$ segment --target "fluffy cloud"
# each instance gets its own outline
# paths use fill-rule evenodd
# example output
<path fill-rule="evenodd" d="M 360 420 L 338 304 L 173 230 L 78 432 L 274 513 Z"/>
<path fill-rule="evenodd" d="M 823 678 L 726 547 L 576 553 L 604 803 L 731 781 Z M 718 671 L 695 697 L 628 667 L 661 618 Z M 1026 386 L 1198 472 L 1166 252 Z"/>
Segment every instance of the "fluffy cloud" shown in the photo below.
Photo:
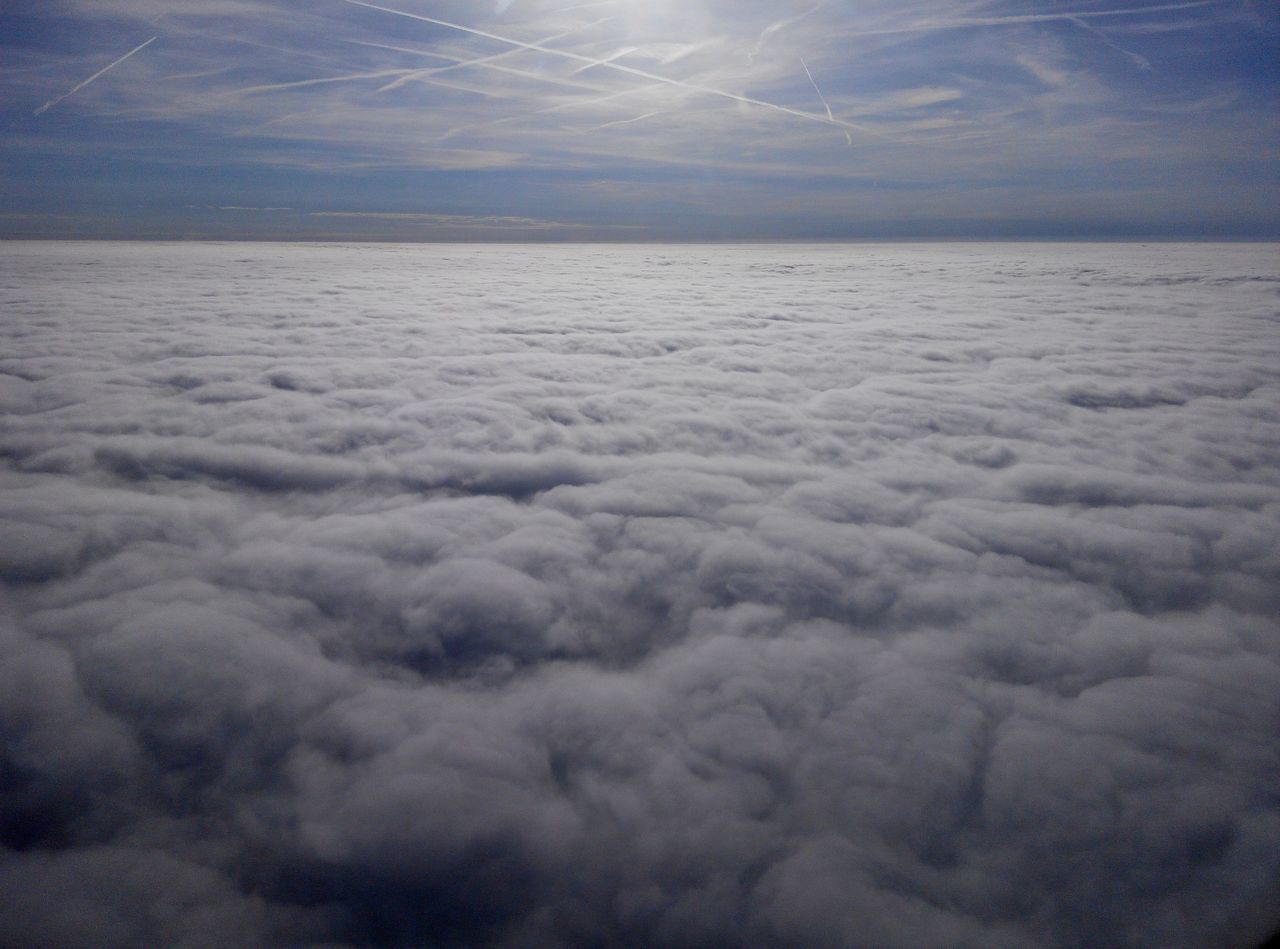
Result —
<path fill-rule="evenodd" d="M 0 456 L 0 753 L 0 935 L 15 944 L 705 944 L 945 946 L 1248 946 L 1277 921 L 1280 650 L 1280 389 L 1274 248 L 1241 246 L 410 247 L 15 244 L 4 249 Z"/>

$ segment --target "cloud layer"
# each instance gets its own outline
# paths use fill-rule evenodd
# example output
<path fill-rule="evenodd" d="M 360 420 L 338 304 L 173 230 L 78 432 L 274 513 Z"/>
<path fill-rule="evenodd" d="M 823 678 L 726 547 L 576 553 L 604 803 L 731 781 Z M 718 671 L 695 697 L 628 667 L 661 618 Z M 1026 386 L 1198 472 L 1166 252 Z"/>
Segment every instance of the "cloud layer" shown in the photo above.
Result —
<path fill-rule="evenodd" d="M 1066 946 L 1249 946 L 1280 918 L 1280 705 L 1280 273 L 1274 247 L 1049 245 L 538 248 L 13 244 L 3 248 L 0 468 L 0 902 L 0 942 L 72 945 L 328 944 Z"/>

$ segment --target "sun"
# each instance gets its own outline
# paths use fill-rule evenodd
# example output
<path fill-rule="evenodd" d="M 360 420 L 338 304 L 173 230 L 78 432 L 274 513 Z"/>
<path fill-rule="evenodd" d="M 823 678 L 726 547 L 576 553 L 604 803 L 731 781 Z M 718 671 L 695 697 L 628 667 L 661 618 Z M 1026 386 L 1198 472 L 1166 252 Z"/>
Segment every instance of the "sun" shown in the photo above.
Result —
<path fill-rule="evenodd" d="M 705 21 L 704 11 L 696 0 L 618 0 L 612 6 L 616 9 L 618 20 L 628 39 L 640 41 L 669 41 L 686 30 L 694 30 Z"/>

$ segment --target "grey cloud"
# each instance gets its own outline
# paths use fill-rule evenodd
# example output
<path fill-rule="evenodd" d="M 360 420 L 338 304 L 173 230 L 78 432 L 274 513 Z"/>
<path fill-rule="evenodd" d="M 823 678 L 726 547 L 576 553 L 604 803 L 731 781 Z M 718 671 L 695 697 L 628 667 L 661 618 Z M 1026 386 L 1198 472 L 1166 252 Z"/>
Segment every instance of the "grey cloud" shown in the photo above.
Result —
<path fill-rule="evenodd" d="M 3 249 L 0 466 L 0 941 L 13 944 L 552 945 L 1251 946 L 1277 921 L 1280 649 L 1280 419 L 1274 247 L 1244 245 L 491 247 L 13 244 Z"/>

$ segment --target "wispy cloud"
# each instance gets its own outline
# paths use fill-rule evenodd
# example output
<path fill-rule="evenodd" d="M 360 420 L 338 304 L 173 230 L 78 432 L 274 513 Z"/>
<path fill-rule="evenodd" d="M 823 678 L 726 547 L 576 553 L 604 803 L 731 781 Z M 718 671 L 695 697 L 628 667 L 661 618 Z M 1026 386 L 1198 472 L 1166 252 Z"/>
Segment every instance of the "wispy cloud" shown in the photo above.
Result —
<path fill-rule="evenodd" d="M 807 18 L 828 5 L 829 0 L 824 0 L 797 15 L 773 22 L 762 30 L 754 46 L 748 55 L 751 60 L 759 55 L 766 43 L 777 33 Z"/>
<path fill-rule="evenodd" d="M 669 87 L 660 83 L 647 86 L 623 89 L 615 92 L 588 99 L 572 98 L 535 110 L 531 113 L 513 115 L 481 123 L 474 123 L 458 126 L 447 130 L 441 137 L 446 140 L 466 132 L 482 131 L 499 126 L 523 121 L 529 118 L 566 111 L 589 109 L 625 98 L 646 95 Z"/>

